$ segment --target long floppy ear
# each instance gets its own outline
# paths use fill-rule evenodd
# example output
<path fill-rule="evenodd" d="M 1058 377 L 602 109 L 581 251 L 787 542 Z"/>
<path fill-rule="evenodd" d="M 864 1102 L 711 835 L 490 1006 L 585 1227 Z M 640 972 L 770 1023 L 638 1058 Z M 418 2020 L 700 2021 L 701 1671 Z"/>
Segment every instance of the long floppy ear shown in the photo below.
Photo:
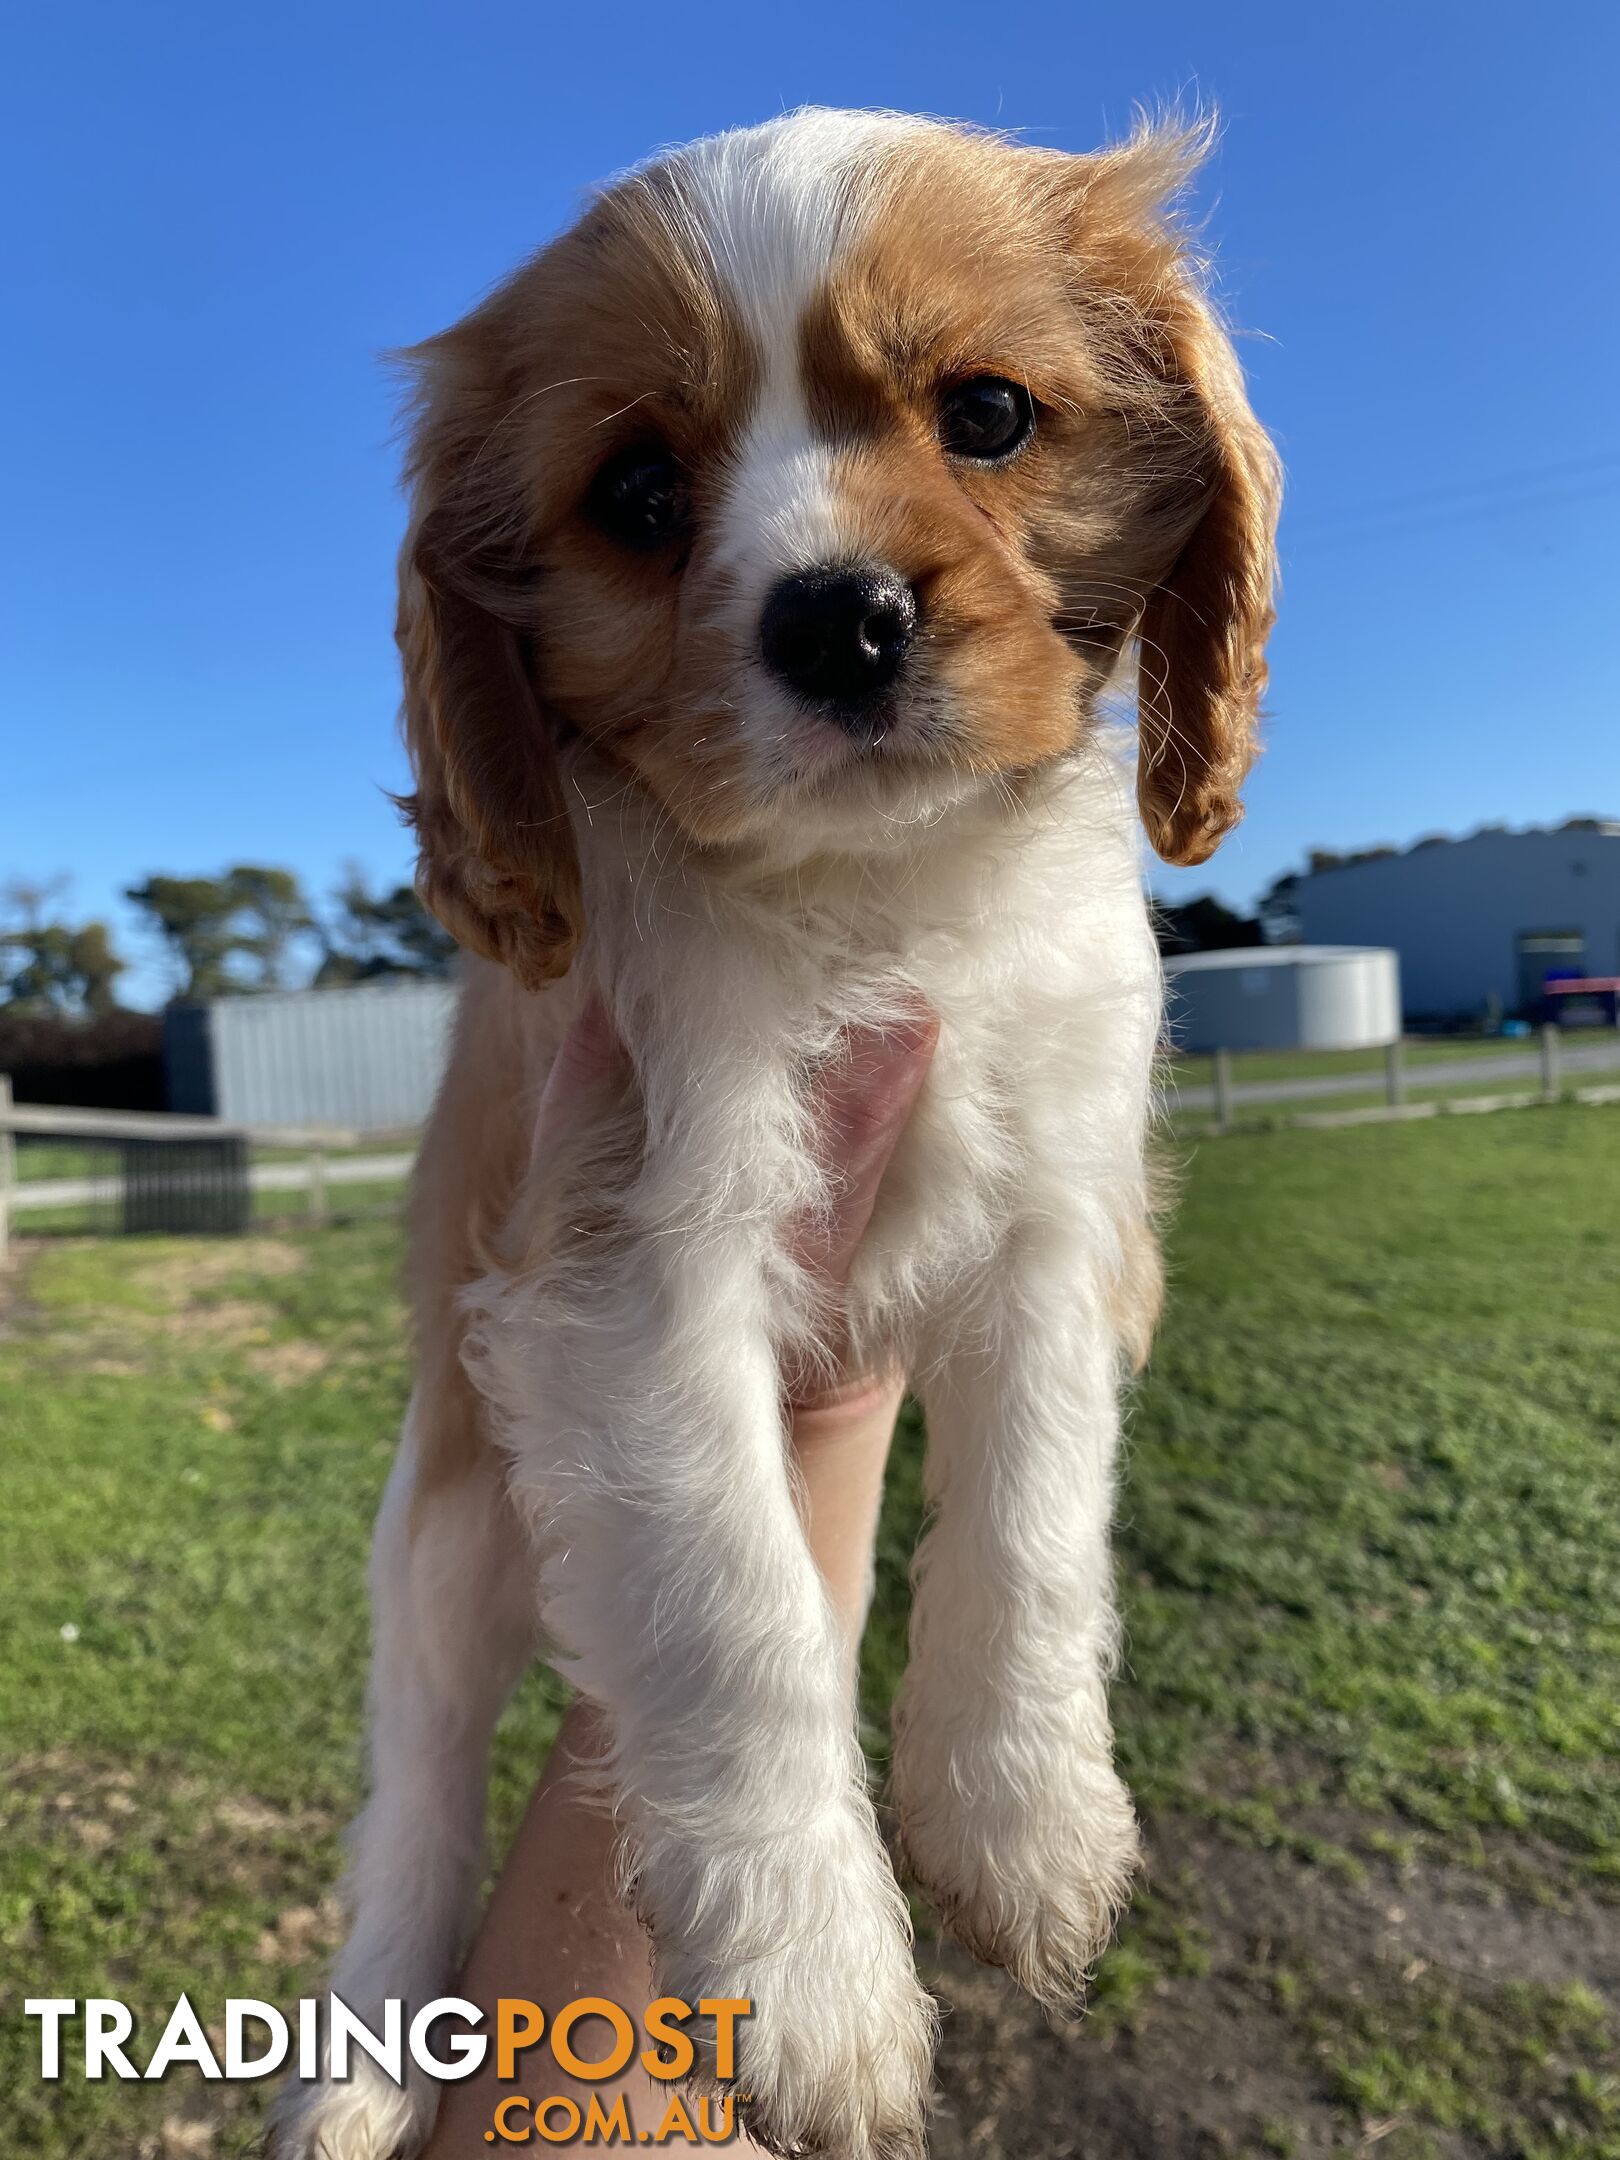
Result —
<path fill-rule="evenodd" d="M 1128 140 L 1093 157 L 1066 160 L 1074 247 L 1093 287 L 1115 303 L 1093 318 L 1120 403 L 1159 470 L 1150 477 L 1150 528 L 1162 542 L 1142 555 L 1143 603 L 1135 628 L 1139 646 L 1138 802 L 1153 845 L 1171 863 L 1203 861 L 1242 816 L 1239 792 L 1256 752 L 1259 702 L 1267 680 L 1263 646 L 1272 623 L 1280 469 L 1270 442 L 1249 408 L 1233 347 L 1202 292 L 1198 262 L 1177 210 L 1191 177 L 1215 140 L 1215 118 L 1184 123 L 1142 121 Z"/>
<path fill-rule="evenodd" d="M 456 385 L 443 375 L 430 389 L 411 457 L 416 512 L 400 560 L 397 638 L 404 676 L 404 729 L 417 787 L 400 805 L 419 836 L 417 886 L 424 903 L 460 943 L 508 967 L 530 989 L 567 972 L 583 931 L 580 873 L 559 772 L 557 745 L 532 687 L 524 609 L 489 571 L 490 474 L 479 473 L 477 510 L 469 503 L 471 470 L 487 431 L 464 424 L 475 416 L 445 411 Z"/>
<path fill-rule="evenodd" d="M 1204 476 L 1196 523 L 1170 570 L 1149 593 L 1140 620 L 1138 794 L 1141 813 L 1155 849 L 1168 862 L 1191 865 L 1204 861 L 1242 817 L 1240 791 L 1257 751 L 1259 704 L 1267 681 L 1264 645 L 1274 619 L 1275 537 L 1280 495 L 1279 469 L 1271 444 L 1250 410 L 1227 339 L 1200 299 L 1188 293 L 1172 342 L 1178 371 L 1195 404 L 1188 432 L 1201 441 Z"/>

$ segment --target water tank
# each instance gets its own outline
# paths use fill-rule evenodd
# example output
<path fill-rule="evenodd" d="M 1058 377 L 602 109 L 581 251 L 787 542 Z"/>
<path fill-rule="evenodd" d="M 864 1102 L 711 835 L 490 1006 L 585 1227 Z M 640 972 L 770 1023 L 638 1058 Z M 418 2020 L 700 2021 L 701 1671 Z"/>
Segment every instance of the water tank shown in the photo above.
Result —
<path fill-rule="evenodd" d="M 1170 1038 L 1177 1048 L 1196 1054 L 1222 1048 L 1238 1051 L 1265 1049 L 1350 1049 L 1385 1045 L 1400 1035 L 1401 1013 L 1398 955 L 1389 948 L 1338 946 L 1286 946 L 1223 950 L 1166 959 Z"/>

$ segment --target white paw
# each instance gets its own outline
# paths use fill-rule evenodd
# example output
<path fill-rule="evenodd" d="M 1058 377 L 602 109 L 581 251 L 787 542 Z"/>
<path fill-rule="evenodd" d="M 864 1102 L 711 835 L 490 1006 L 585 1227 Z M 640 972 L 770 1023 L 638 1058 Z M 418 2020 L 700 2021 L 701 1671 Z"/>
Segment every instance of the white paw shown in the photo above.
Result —
<path fill-rule="evenodd" d="M 704 1998 L 747 1999 L 753 2010 L 737 2024 L 736 2077 L 723 2085 L 714 2076 L 712 2059 L 693 2079 L 699 2089 L 736 2095 L 738 2121 L 765 2149 L 805 2160 L 922 2160 L 924 2108 L 931 2078 L 935 2008 L 915 1977 L 907 1912 L 864 1800 L 797 1835 L 702 1859 L 692 1878 L 658 1890 L 645 1869 L 638 1888 L 658 1945 L 660 1986 L 694 2005 Z"/>
<path fill-rule="evenodd" d="M 347 2078 L 287 2082 L 274 2108 L 267 2150 L 272 2160 L 413 2160 L 426 2142 L 437 2112 L 439 2093 L 436 2084 L 415 2074 L 404 2088 L 396 2085 L 369 2057 L 356 2052 Z"/>
<path fill-rule="evenodd" d="M 979 1960 L 1003 1969 L 1046 2005 L 1073 2005 L 1124 1908 L 1139 1859 L 1138 1827 L 1128 1793 L 1108 1760 L 1077 1748 L 1053 1747 L 1048 1754 L 1002 1753 L 989 1736 L 975 1749 L 956 1739 L 957 1759 L 923 1744 L 914 1724 L 896 1759 L 896 1793 L 901 1819 L 901 1843 L 908 1869 L 950 1934 Z"/>

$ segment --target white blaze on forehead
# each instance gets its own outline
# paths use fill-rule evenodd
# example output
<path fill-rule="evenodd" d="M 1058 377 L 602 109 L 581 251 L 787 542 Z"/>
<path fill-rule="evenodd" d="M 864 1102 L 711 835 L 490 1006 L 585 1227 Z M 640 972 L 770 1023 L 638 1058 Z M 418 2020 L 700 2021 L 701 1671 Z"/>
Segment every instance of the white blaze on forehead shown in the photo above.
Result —
<path fill-rule="evenodd" d="M 929 124 L 891 114 L 808 110 L 762 126 L 710 138 L 680 153 L 674 162 L 693 239 L 752 342 L 759 366 L 759 386 L 719 513 L 715 537 L 718 562 L 735 580 L 739 609 L 756 608 L 765 589 L 783 574 L 850 557 L 861 544 L 839 502 L 833 454 L 812 428 L 801 367 L 800 336 L 804 315 L 841 250 L 859 233 L 872 195 L 861 181 L 875 151 Z"/>
<path fill-rule="evenodd" d="M 874 152 L 927 124 L 900 115 L 810 109 L 763 125 L 710 137 L 679 152 L 673 161 L 704 252 L 764 354 L 794 354 L 798 321 L 850 231 L 859 229 L 863 205 L 857 180 Z"/>

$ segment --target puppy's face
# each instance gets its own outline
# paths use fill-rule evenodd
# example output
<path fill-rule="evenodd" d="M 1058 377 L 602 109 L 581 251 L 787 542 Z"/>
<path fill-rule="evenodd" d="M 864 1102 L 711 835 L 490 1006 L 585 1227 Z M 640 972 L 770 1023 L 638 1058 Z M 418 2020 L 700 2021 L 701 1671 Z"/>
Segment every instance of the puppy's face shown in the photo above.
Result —
<path fill-rule="evenodd" d="M 1141 641 L 1143 811 L 1156 845 L 1174 861 L 1202 860 L 1238 816 L 1270 617 L 1276 473 L 1225 340 L 1198 294 L 1162 206 L 1185 172 L 1185 144 L 1154 136 L 1091 160 L 1037 152 L 923 123 L 823 112 L 703 143 L 619 184 L 471 316 L 419 352 L 420 412 L 411 459 L 417 509 L 403 564 L 401 624 L 425 893 L 459 936 L 537 981 L 567 965 L 578 930 L 578 890 L 558 772 L 559 741 L 582 736 L 699 842 L 782 853 L 811 845 L 862 848 L 982 787 L 1016 783 L 1074 750 L 1127 643 Z"/>

